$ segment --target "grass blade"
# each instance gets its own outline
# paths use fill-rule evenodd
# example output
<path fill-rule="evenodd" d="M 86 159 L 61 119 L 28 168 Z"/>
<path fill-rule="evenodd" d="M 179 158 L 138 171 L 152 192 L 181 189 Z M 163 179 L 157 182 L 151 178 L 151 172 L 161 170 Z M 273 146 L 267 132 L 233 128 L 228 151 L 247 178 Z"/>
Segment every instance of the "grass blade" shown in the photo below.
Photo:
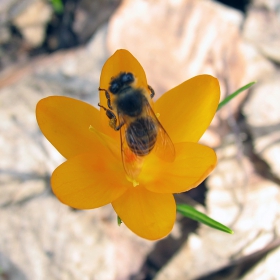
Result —
<path fill-rule="evenodd" d="M 220 223 L 212 219 L 206 215 L 198 211 L 194 208 L 186 204 L 178 204 L 177 207 L 177 211 L 183 215 L 191 219 L 195 220 L 204 224 L 208 226 L 224 232 L 232 234 L 234 233 L 231 229 Z"/>
<path fill-rule="evenodd" d="M 242 87 L 233 93 L 228 96 L 222 101 L 220 102 L 218 106 L 217 111 L 219 110 L 231 100 L 243 91 L 249 88 L 257 82 L 254 82 L 256 81 L 252 82 Z"/>
<path fill-rule="evenodd" d="M 122 223 L 122 221 L 120 217 L 118 215 L 117 218 L 117 222 L 119 227 Z"/>

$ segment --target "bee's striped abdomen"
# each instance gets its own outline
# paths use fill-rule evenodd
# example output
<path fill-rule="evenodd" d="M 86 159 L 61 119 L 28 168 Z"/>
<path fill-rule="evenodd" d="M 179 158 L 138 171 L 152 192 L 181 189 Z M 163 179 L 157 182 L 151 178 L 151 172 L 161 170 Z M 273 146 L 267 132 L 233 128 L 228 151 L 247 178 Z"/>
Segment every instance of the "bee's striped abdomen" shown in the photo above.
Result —
<path fill-rule="evenodd" d="M 137 119 L 128 126 L 126 133 L 126 140 L 128 145 L 132 152 L 139 156 L 143 156 L 147 155 L 151 152 L 155 145 L 157 138 L 157 129 L 156 125 L 151 117 L 142 117 L 138 119 Z"/>

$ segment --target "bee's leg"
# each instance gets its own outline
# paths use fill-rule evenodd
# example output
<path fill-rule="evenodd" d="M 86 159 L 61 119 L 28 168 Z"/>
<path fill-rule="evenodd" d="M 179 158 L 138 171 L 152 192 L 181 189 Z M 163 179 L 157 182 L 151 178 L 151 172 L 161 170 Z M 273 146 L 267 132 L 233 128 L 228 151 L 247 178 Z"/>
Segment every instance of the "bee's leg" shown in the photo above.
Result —
<path fill-rule="evenodd" d="M 122 123 L 117 126 L 117 119 L 115 114 L 110 110 L 106 108 L 98 103 L 98 106 L 102 108 L 106 111 L 106 115 L 109 119 L 109 123 L 110 127 L 112 127 L 114 130 L 118 131 L 122 127 L 124 123 Z"/>
<path fill-rule="evenodd" d="M 155 93 L 153 89 L 149 84 L 148 87 L 151 92 L 150 96 L 152 99 L 155 95 Z"/>
<path fill-rule="evenodd" d="M 107 90 L 105 89 L 101 89 L 99 86 L 98 90 L 100 91 L 104 91 L 105 93 L 106 98 L 107 100 L 107 104 L 109 108 L 109 109 L 113 110 L 112 106 L 111 105 L 111 101 L 110 96 Z"/>

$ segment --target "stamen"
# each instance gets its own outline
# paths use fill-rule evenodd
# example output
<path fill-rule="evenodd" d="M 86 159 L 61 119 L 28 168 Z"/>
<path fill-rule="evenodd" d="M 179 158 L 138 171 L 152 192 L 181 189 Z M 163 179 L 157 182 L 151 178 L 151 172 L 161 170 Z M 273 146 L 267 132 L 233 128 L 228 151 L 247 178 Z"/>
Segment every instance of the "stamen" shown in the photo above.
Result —
<path fill-rule="evenodd" d="M 127 180 L 133 184 L 133 187 L 135 187 L 139 185 L 139 184 L 141 184 L 134 179 L 129 178 L 131 177 L 126 176 Z"/>
<path fill-rule="evenodd" d="M 132 185 L 133 183 L 133 187 L 135 187 L 139 185 L 139 184 L 140 183 L 135 180 L 133 180 Z"/>

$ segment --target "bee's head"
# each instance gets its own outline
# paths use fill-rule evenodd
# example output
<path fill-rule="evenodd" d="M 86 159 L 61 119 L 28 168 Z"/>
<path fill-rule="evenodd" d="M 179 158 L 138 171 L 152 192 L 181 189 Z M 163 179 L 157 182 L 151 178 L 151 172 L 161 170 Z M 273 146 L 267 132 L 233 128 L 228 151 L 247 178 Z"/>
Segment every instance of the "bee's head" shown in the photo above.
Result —
<path fill-rule="evenodd" d="M 118 77 L 114 78 L 111 80 L 109 89 L 111 93 L 116 94 L 117 94 L 125 87 L 130 84 L 134 81 L 134 77 L 132 73 L 128 72 L 126 73 L 121 73 Z"/>

